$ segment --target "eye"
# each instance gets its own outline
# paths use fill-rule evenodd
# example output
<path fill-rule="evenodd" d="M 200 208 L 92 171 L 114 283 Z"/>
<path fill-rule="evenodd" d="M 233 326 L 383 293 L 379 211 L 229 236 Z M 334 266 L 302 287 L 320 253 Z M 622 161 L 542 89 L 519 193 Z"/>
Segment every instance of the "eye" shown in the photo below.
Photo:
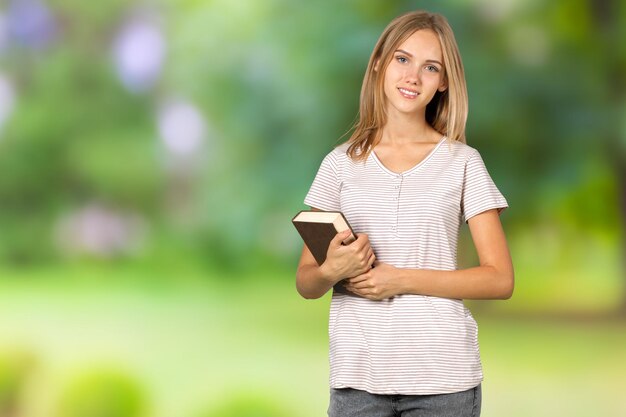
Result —
<path fill-rule="evenodd" d="M 406 57 L 402 56 L 397 56 L 396 59 L 398 62 L 403 63 L 407 63 L 408 61 L 408 59 Z"/>
<path fill-rule="evenodd" d="M 432 65 L 428 65 L 427 67 L 426 65 L 426 69 L 430 72 L 439 72 L 439 68 L 436 66 Z"/>

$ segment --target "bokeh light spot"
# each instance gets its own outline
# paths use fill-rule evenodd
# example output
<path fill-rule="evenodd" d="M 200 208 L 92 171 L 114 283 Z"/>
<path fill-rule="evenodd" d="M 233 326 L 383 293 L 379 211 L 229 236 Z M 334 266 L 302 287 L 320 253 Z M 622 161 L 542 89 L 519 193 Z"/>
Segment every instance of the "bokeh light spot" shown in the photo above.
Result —
<path fill-rule="evenodd" d="M 11 114 L 14 108 L 15 99 L 15 95 L 14 90 L 12 84 L 5 76 L 0 73 L 0 133 L 6 121 Z"/>
<path fill-rule="evenodd" d="M 14 0 L 9 3 L 7 11 L 7 29 L 9 37 L 18 43 L 26 46 L 39 48 L 45 46 L 52 41 L 55 33 L 55 24 L 52 13 L 40 0 Z"/>
<path fill-rule="evenodd" d="M 206 133 L 206 123 L 203 116 L 196 106 L 188 102 L 180 100 L 175 100 L 166 103 L 161 106 L 158 116 L 158 126 L 161 137 L 168 151 L 174 154 L 182 156 L 190 155 L 197 151 L 201 146 Z"/>
<path fill-rule="evenodd" d="M 151 88 L 160 75 L 165 55 L 166 43 L 163 35 L 158 27 L 150 23 L 141 21 L 132 21 L 121 30 L 114 44 L 113 53 L 115 62 L 120 79 L 126 88 L 133 92 L 142 92 Z"/>

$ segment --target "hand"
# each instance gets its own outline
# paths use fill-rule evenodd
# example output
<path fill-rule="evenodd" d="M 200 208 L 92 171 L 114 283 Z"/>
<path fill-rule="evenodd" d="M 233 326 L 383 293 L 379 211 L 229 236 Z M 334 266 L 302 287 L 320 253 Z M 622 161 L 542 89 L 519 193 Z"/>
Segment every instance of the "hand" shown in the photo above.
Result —
<path fill-rule="evenodd" d="M 396 274 L 397 268 L 391 265 L 379 262 L 375 262 L 373 268 L 363 274 L 349 278 L 344 281 L 346 289 L 359 296 L 373 300 L 381 300 L 390 298 L 403 292 Z"/>
<path fill-rule="evenodd" d="M 369 242 L 367 234 L 357 234 L 357 239 L 346 245 L 342 244 L 345 240 L 349 240 L 351 233 L 349 229 L 336 235 L 330 243 L 327 253 L 327 258 L 321 268 L 326 276 L 330 277 L 332 282 L 335 283 L 347 277 L 356 276 L 362 274 L 370 269 L 375 260 L 375 256 Z"/>

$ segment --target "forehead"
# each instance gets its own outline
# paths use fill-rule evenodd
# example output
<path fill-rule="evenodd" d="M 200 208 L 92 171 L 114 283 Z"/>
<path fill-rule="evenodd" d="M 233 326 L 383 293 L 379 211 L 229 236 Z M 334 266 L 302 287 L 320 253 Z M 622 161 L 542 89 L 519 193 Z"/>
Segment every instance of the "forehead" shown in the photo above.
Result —
<path fill-rule="evenodd" d="M 415 31 L 395 49 L 401 49 L 415 56 L 426 59 L 432 59 L 442 61 L 442 48 L 438 37 L 436 33 L 429 29 L 423 29 Z"/>

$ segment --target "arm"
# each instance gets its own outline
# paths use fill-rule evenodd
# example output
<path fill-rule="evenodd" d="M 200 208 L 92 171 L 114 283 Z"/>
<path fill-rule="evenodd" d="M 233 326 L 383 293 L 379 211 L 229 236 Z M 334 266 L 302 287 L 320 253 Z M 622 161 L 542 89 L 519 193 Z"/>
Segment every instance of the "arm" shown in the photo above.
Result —
<path fill-rule="evenodd" d="M 514 286 L 514 271 L 505 236 L 496 209 L 471 217 L 468 222 L 471 234 L 479 259 L 479 266 L 461 270 L 444 271 L 396 268 L 388 264 L 376 263 L 374 268 L 362 275 L 348 279 L 347 289 L 364 297 L 377 300 L 388 298 L 400 294 L 417 294 L 460 299 L 507 299 L 511 297 Z"/>
<path fill-rule="evenodd" d="M 321 297 L 338 282 L 347 277 L 363 274 L 370 269 L 375 259 L 366 234 L 357 234 L 357 239 L 348 245 L 342 245 L 343 240 L 350 236 L 352 232 L 348 230 L 336 235 L 330 243 L 325 262 L 320 267 L 308 248 L 304 244 L 296 275 L 296 286 L 298 291 L 304 298 L 312 299 Z"/>

